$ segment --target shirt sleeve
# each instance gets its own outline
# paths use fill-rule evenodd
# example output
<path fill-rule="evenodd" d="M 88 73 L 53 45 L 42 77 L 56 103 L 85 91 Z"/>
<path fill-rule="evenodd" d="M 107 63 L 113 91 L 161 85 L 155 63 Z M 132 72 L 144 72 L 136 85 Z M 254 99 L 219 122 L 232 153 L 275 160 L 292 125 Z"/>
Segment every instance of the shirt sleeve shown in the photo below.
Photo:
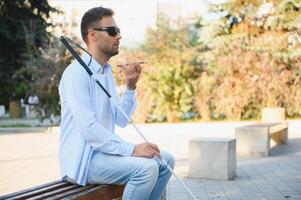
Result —
<path fill-rule="evenodd" d="M 74 121 L 77 126 L 83 137 L 92 147 L 101 151 L 102 152 L 112 154 L 116 154 L 124 156 L 131 156 L 133 152 L 135 145 L 127 142 L 122 139 L 117 135 L 110 132 L 100 124 L 96 120 L 95 113 L 93 109 L 92 102 L 92 96 L 90 86 L 91 79 L 87 73 L 82 68 L 75 70 L 69 72 L 71 73 L 66 73 L 63 82 L 63 86 L 68 107 L 72 114 Z"/>
<path fill-rule="evenodd" d="M 133 113 L 136 108 L 137 105 L 135 97 L 135 90 L 130 90 L 126 89 L 121 99 L 120 105 L 124 112 L 131 118 L 132 113 Z M 116 124 L 121 127 L 125 127 L 128 123 L 128 121 L 121 112 L 117 109 L 115 114 Z"/>

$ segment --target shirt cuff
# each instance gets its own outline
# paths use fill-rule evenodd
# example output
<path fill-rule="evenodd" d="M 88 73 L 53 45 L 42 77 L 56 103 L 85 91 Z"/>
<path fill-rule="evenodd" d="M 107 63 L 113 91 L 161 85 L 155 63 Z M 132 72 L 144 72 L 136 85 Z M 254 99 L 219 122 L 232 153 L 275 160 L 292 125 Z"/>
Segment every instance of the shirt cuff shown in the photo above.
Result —
<path fill-rule="evenodd" d="M 135 90 L 133 90 L 125 89 L 123 96 L 124 100 L 130 100 L 134 99 L 135 95 Z"/>
<path fill-rule="evenodd" d="M 123 156 L 132 156 L 132 155 L 134 151 L 135 145 L 127 142 L 123 142 L 123 145 L 122 143 L 119 150 L 119 154 Z"/>

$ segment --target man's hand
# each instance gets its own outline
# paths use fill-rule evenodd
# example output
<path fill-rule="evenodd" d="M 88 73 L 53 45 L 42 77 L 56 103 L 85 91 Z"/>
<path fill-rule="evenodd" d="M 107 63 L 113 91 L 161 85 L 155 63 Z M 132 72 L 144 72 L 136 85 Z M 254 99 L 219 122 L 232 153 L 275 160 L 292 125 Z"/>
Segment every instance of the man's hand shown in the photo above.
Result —
<path fill-rule="evenodd" d="M 161 158 L 160 153 L 160 151 L 156 144 L 148 143 L 142 143 L 137 145 L 136 144 L 133 154 L 131 155 L 135 157 L 139 157 L 154 158 L 152 157 L 156 156 L 160 158 Z"/>
<path fill-rule="evenodd" d="M 139 78 L 141 71 L 141 64 L 143 64 L 143 62 L 138 62 L 136 63 L 126 64 L 122 65 L 118 65 L 118 67 L 121 67 L 123 72 L 125 73 L 126 82 L 127 88 L 128 89 L 132 90 L 136 88 L 136 84 Z"/>

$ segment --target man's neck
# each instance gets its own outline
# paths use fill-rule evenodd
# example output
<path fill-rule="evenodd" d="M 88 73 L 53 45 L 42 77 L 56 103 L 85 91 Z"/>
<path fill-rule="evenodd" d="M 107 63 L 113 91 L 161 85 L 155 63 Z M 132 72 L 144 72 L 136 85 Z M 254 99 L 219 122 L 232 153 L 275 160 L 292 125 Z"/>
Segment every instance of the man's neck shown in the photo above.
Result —
<path fill-rule="evenodd" d="M 108 61 L 109 59 L 108 57 L 103 54 L 100 54 L 99 51 L 98 51 L 94 49 L 89 49 L 88 47 L 88 50 L 92 56 L 100 65 L 104 67 Z"/>

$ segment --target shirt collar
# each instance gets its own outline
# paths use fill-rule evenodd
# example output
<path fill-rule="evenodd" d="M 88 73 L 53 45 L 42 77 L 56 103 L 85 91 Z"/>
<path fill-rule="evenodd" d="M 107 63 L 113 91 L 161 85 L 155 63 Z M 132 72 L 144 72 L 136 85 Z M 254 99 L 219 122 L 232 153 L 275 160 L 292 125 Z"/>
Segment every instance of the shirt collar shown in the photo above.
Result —
<path fill-rule="evenodd" d="M 89 67 L 92 66 L 96 72 L 100 72 L 98 71 L 102 70 L 103 66 L 100 64 L 92 57 L 92 59 Z M 88 53 L 84 52 L 82 58 L 84 62 L 88 65 L 90 61 L 91 57 Z M 107 63 L 106 63 L 104 67 L 105 72 L 109 70 L 111 70 L 111 65 Z"/>

